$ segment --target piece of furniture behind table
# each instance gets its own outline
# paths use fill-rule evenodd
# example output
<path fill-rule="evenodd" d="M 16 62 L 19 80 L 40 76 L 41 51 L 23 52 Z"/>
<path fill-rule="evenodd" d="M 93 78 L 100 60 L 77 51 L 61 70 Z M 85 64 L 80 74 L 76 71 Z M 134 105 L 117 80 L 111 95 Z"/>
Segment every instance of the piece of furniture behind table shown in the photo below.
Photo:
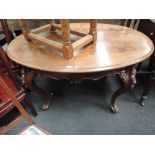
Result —
<path fill-rule="evenodd" d="M 149 37 L 152 41 L 154 44 L 155 46 L 155 19 L 154 21 L 149 19 L 141 19 L 137 30 L 141 31 L 143 33 Z M 148 68 L 148 70 L 151 70 L 152 66 L 155 61 L 155 51 L 150 58 Z"/>
<path fill-rule="evenodd" d="M 7 22 L 5 19 L 0 19 L 0 21 L 2 29 L 4 35 L 1 39 L 0 41 L 0 45 L 2 46 L 6 43 L 9 44 L 12 40 L 14 38 L 13 35 L 9 29 Z"/>
<path fill-rule="evenodd" d="M 24 119 L 30 124 L 28 125 L 32 125 L 33 123 L 32 119 L 30 117 L 23 107 L 20 103 L 25 97 L 25 94 L 21 91 L 17 91 L 18 89 L 11 79 L 5 74 L 1 72 L 0 73 L 0 118 L 4 117 L 9 111 L 15 107 L 18 109 L 21 114 L 20 116 L 19 116 L 8 124 L 1 127 L 0 128 L 0 134 L 4 134 L 8 132 L 11 129 L 16 126 Z"/>
<path fill-rule="evenodd" d="M 123 24 L 125 26 L 133 29 L 138 30 L 138 28 L 140 23 L 140 19 L 125 19 L 127 20 L 122 20 L 124 21 Z M 136 70 L 137 68 L 137 71 L 140 71 L 142 63 L 141 61 L 137 66 Z"/>
<path fill-rule="evenodd" d="M 145 81 L 145 86 L 141 97 L 140 99 L 140 103 L 143 107 L 144 106 L 144 102 L 146 98 L 147 99 L 149 93 L 155 85 L 155 70 L 153 70 L 150 76 L 146 82 Z"/>
<path fill-rule="evenodd" d="M 36 116 L 37 114 L 37 113 L 34 107 L 26 95 L 26 91 L 21 87 L 20 86 L 15 74 L 15 73 L 12 72 L 11 66 L 1 46 L 0 47 L 0 59 L 3 65 L 3 68 L 0 68 L 0 74 L 2 79 L 1 80 L 4 85 L 5 82 L 5 87 L 0 86 L 0 100 L 1 98 L 0 105 L 0 115 L 1 117 L 4 116 L 11 110 L 16 106 L 12 100 L 13 97 L 15 98 L 16 96 L 16 100 L 19 102 L 23 101 L 29 106 L 31 110 L 33 115 Z M 6 94 L 5 89 L 6 87 L 6 90 L 11 92 L 13 96 L 9 96 L 7 92 Z M 10 127 L 10 124 L 8 128 L 9 130 L 12 125 L 12 122 Z M 7 85 L 9 87 L 9 91 L 7 87 Z M 20 119 L 17 119 L 17 123 L 18 121 Z M 4 129 L 7 130 L 7 128 Z M 4 68 L 6 69 L 3 69 Z"/>
<path fill-rule="evenodd" d="M 154 87 L 155 83 L 155 51 L 150 58 L 148 67 L 148 71 L 152 73 L 151 74 L 145 84 L 144 90 L 140 99 L 141 106 L 142 105 L 144 105 L 144 101 L 147 97 L 152 88 Z M 155 46 L 155 20 L 146 19 L 142 19 L 139 25 L 139 26 L 138 30 L 144 33 L 145 34 L 153 41 L 153 42 Z"/>
<path fill-rule="evenodd" d="M 13 32 L 9 30 L 8 23 L 7 25 L 7 20 L 5 19 L 0 19 L 0 23 L 2 28 L 1 40 L 0 41 L 0 45 L 3 49 L 3 46 L 8 45 L 9 45 L 9 44 L 15 37 L 13 34 Z M 18 74 L 20 73 L 20 69 L 19 65 L 18 65 L 14 62 L 13 62 L 9 59 L 8 58 L 5 50 L 3 51 L 3 55 L 5 55 L 5 60 L 7 60 L 11 66 L 10 65 L 12 72 L 18 72 Z M 5 71 L 8 72 L 4 69 L 6 68 L 4 67 L 2 62 L 0 62 L 0 66 L 1 70 L 3 70 L 4 73 Z"/>
<path fill-rule="evenodd" d="M 134 29 L 136 29 L 137 30 L 139 26 L 140 20 L 141 19 L 126 19 L 124 22 L 124 26 Z"/>

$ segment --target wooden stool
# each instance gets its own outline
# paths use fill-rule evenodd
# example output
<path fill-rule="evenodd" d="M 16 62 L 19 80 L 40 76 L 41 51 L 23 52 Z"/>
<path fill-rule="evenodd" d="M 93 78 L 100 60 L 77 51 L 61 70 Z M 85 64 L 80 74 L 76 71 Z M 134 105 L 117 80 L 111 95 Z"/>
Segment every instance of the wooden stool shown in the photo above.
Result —
<path fill-rule="evenodd" d="M 26 20 L 19 20 L 22 30 L 24 36 L 27 41 L 30 41 L 39 43 L 41 45 L 45 45 L 55 49 L 63 53 L 63 57 L 67 59 L 70 59 L 74 57 L 74 51 L 91 43 L 95 43 L 96 42 L 97 34 L 96 28 L 97 24 L 97 20 L 95 19 L 90 19 L 90 27 L 89 32 L 88 34 L 79 30 L 72 28 L 70 28 L 69 21 L 68 19 L 61 19 L 60 22 L 60 26 L 59 24 L 55 24 L 55 22 L 53 19 L 48 21 L 51 23 L 32 30 L 31 31 L 29 30 L 27 25 Z M 49 39 L 48 37 L 43 37 L 40 35 L 39 34 L 43 32 L 49 31 L 52 33 L 58 34 L 55 32 L 58 30 L 62 32 L 62 42 Z M 71 34 L 73 34 L 81 37 L 81 38 L 73 42 L 71 40 Z"/>

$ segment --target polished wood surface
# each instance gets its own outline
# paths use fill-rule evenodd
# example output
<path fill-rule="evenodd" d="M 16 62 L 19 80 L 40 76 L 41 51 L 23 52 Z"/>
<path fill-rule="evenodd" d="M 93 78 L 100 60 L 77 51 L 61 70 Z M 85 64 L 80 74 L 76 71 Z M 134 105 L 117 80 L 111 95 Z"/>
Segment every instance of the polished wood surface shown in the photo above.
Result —
<path fill-rule="evenodd" d="M 136 72 L 135 65 L 140 62 L 148 58 L 153 52 L 154 48 L 153 44 L 149 38 L 140 32 L 129 28 L 115 25 L 101 24 L 97 24 L 97 38 L 96 44 L 86 46 L 80 50 L 76 50 L 76 56 L 68 61 L 64 59 L 60 52 L 51 49 L 46 47 L 40 47 L 38 43 L 38 45 L 34 45 L 26 41 L 22 35 L 13 40 L 10 44 L 8 48 L 8 55 L 11 59 L 25 67 L 25 73 L 24 75 L 28 88 L 37 92 L 45 97 L 45 101 L 42 107 L 43 110 L 47 110 L 50 104 L 49 99 L 49 95 L 35 85 L 33 81 L 33 72 L 41 72 L 49 75 L 53 78 L 58 80 L 63 79 L 69 80 L 71 82 L 78 83 L 85 79 L 97 80 L 106 76 L 110 74 L 119 74 L 123 85 L 112 95 L 110 103 L 110 107 L 113 112 L 117 112 L 118 108 L 115 102 L 116 98 L 126 92 L 136 84 Z M 85 23 L 81 23 L 77 24 L 71 24 L 72 29 L 77 29 L 83 32 L 88 33 L 89 24 Z M 50 38 L 60 39 L 53 35 L 52 36 L 44 32 L 41 34 Z"/>
<path fill-rule="evenodd" d="M 113 70 L 121 68 L 127 66 L 135 64 L 148 58 L 152 54 L 153 50 L 153 44 L 150 39 L 140 32 L 132 29 L 120 26 L 115 25 L 103 24 L 98 24 L 97 29 L 97 40 L 96 44 L 90 45 L 77 52 L 77 56 L 70 60 L 66 60 L 59 56 L 60 52 L 59 54 L 56 50 L 49 51 L 51 50 L 47 48 L 42 48 L 36 45 L 31 44 L 24 39 L 23 35 L 21 35 L 15 39 L 11 42 L 8 48 L 8 55 L 11 59 L 20 64 L 24 66 L 36 69 L 50 72 L 69 73 L 76 73 L 95 72 L 100 71 Z M 78 24 L 71 24 L 71 28 L 72 27 L 86 31 L 88 30 L 89 24 L 83 23 Z"/>
<path fill-rule="evenodd" d="M 44 49 L 32 44 L 25 41 L 22 35 L 18 37 L 9 44 L 8 51 L 8 55 L 11 59 L 20 64 L 28 67 L 40 70 L 51 72 L 73 73 L 90 72 L 102 71 L 107 70 L 111 70 L 119 68 L 137 63 L 147 58 L 152 54 L 153 50 L 153 45 L 149 38 L 137 31 L 124 27 L 114 25 L 102 24 L 98 24 L 97 28 L 98 32 L 98 36 L 96 45 L 91 45 L 81 50 L 79 54 L 74 58 L 70 60 L 65 60 L 57 54 L 59 54 L 55 50 L 51 51 L 46 48 Z M 72 24 L 71 26 L 75 28 L 80 29 L 87 32 L 89 24 Z"/>

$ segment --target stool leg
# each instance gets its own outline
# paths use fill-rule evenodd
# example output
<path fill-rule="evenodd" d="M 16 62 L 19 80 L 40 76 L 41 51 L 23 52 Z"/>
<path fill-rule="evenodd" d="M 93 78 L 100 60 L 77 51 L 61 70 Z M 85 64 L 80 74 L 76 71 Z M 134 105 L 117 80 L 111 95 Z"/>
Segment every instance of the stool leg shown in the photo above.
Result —
<path fill-rule="evenodd" d="M 69 21 L 68 19 L 62 19 L 60 20 L 61 26 L 62 36 L 63 44 L 63 48 L 64 58 L 69 59 L 71 59 L 73 56 L 73 49 L 70 36 L 70 32 Z"/>
<path fill-rule="evenodd" d="M 28 34 L 30 31 L 29 30 L 25 19 L 20 19 L 19 21 L 22 31 L 22 32 L 24 36 L 25 40 L 30 41 L 30 39 L 28 39 Z"/>
<path fill-rule="evenodd" d="M 50 31 L 53 33 L 54 33 L 56 29 L 55 28 L 53 25 L 55 24 L 55 20 L 54 19 L 50 19 L 49 22 L 51 25 Z"/>
<path fill-rule="evenodd" d="M 97 28 L 96 30 L 97 24 L 97 20 L 95 19 L 90 19 L 90 27 L 89 34 L 93 35 L 93 43 L 95 43 L 97 39 Z"/>

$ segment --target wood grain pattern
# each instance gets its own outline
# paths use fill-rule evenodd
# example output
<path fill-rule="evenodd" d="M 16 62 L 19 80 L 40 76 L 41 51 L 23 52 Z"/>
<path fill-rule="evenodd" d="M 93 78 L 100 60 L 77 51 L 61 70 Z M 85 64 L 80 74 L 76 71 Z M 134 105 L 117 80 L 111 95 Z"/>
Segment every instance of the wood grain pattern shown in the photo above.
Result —
<path fill-rule="evenodd" d="M 40 33 L 41 33 L 46 31 L 50 29 L 51 27 L 51 25 L 49 24 L 42 26 L 38 28 L 31 30 L 32 33 L 37 33 L 35 34 Z"/>
<path fill-rule="evenodd" d="M 90 29 L 89 34 L 93 36 L 93 43 L 95 43 L 97 39 L 97 33 L 96 29 L 97 25 L 97 20 L 90 20 Z"/>
<path fill-rule="evenodd" d="M 23 35 L 20 36 L 11 42 L 8 48 L 8 55 L 11 59 L 20 64 L 27 67 L 35 69 L 49 72 L 70 73 L 76 73 L 97 72 L 102 71 L 113 70 L 121 68 L 135 64 L 144 60 L 148 58 L 152 53 L 154 48 L 152 41 L 148 37 L 141 33 L 135 30 L 125 27 L 115 25 L 103 24 L 98 24 L 97 29 L 98 37 L 97 35 L 97 40 L 96 44 L 92 44 L 75 52 L 81 52 L 71 60 L 66 60 L 59 56 L 54 50 L 47 48 L 42 48 L 36 45 L 34 45 L 25 41 Z M 71 28 L 73 27 L 85 32 L 88 33 L 88 29 L 89 25 L 88 23 L 80 23 L 78 24 L 71 24 Z"/>
<path fill-rule="evenodd" d="M 52 47 L 58 50 L 62 50 L 62 45 L 60 43 L 56 42 L 53 41 L 39 36 L 40 35 L 36 35 L 31 33 L 27 35 L 29 36 L 28 37 L 34 41 L 38 42 L 39 43 L 43 43 L 48 46 L 51 47 Z"/>
<path fill-rule="evenodd" d="M 64 58 L 69 59 L 71 59 L 73 56 L 73 49 L 71 39 L 70 32 L 70 28 L 69 21 L 70 20 L 66 19 L 61 20 L 63 19 L 60 20 L 61 26 L 62 35 L 63 45 L 63 49 L 64 55 L 63 53 L 64 57 Z"/>
<path fill-rule="evenodd" d="M 77 50 L 82 47 L 86 45 L 92 41 L 93 41 L 93 36 L 92 35 L 88 35 L 80 39 L 72 44 L 74 50 Z"/>

